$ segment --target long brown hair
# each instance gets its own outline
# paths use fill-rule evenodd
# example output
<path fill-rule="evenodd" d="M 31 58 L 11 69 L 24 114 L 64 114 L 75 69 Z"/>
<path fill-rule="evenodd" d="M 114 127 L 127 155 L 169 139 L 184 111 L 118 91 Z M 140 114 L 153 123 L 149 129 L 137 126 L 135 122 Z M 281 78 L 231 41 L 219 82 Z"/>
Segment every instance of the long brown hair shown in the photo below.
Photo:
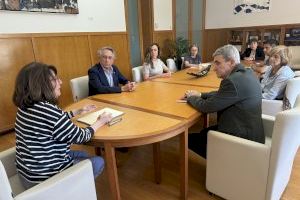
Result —
<path fill-rule="evenodd" d="M 20 108 L 25 109 L 31 107 L 36 103 L 43 101 L 46 101 L 53 104 L 57 104 L 57 98 L 55 97 L 54 90 L 53 86 L 50 79 L 55 79 L 55 75 L 57 74 L 57 70 L 54 66 L 36 62 L 32 62 L 32 63 L 25 65 L 20 71 L 17 76 L 15 84 L 15 89 L 13 95 L 13 101 L 16 106 Z"/>
<path fill-rule="evenodd" d="M 152 46 L 157 46 L 158 50 L 158 54 L 157 58 L 160 58 L 160 47 L 157 43 L 153 43 L 147 48 L 144 61 L 146 62 L 144 63 L 150 64 L 151 68 L 155 68 L 154 67 L 151 56 L 151 50 Z"/>

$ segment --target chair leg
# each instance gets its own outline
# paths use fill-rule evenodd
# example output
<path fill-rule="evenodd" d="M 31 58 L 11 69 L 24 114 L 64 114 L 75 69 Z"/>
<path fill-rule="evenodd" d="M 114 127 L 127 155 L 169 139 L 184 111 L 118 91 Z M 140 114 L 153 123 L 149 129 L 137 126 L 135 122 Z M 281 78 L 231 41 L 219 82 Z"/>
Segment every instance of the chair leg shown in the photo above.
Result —
<path fill-rule="evenodd" d="M 99 147 L 95 147 L 95 154 L 98 156 L 102 156 L 103 152 L 103 148 Z"/>
<path fill-rule="evenodd" d="M 208 192 L 210 196 L 213 196 L 211 197 L 215 196 L 215 194 L 211 192 Z"/>

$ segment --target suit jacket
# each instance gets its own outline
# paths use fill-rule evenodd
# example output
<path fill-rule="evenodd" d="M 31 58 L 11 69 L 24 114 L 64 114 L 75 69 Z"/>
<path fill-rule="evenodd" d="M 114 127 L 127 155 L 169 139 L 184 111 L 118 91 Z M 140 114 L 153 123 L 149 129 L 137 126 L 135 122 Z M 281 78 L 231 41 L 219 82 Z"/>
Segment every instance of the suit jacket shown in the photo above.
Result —
<path fill-rule="evenodd" d="M 255 56 L 255 60 L 263 60 L 265 59 L 265 55 L 263 49 L 264 48 L 258 47 L 257 47 Z M 247 48 L 241 56 L 241 59 L 244 59 L 245 57 L 249 57 L 251 53 L 252 49 L 251 48 Z"/>
<path fill-rule="evenodd" d="M 197 96 L 192 96 L 187 99 L 188 103 L 199 111 L 206 113 L 218 112 L 218 131 L 239 137 L 262 143 L 266 142 L 263 129 L 261 114 L 262 114 L 261 106 L 262 98 L 262 92 L 258 79 L 253 75 L 253 71 L 249 69 L 245 69 L 241 64 L 238 64 L 228 77 L 222 80 L 218 92 L 202 93 L 201 97 Z"/>
<path fill-rule="evenodd" d="M 106 76 L 102 67 L 100 63 L 98 63 L 88 70 L 89 82 L 89 96 L 97 94 L 114 93 L 120 93 L 122 88 L 118 85 L 121 84 L 125 84 L 129 81 L 123 76 L 115 65 L 112 65 L 113 71 L 113 80 L 114 86 L 110 87 Z"/>

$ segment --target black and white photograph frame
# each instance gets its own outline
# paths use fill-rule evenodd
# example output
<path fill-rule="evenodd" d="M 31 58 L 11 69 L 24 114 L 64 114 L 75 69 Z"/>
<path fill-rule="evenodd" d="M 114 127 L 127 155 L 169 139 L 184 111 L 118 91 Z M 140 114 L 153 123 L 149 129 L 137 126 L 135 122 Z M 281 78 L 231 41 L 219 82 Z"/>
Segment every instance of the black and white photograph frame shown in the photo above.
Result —
<path fill-rule="evenodd" d="M 72 14 L 77 14 L 79 13 L 77 0 L 0 0 L 0 10 L 13 11 L 19 11 L 40 12 L 61 13 Z"/>
<path fill-rule="evenodd" d="M 270 10 L 270 6 L 271 0 L 232 0 L 234 1 L 234 5 L 233 12 L 235 15 L 245 14 L 249 14 L 261 12 L 267 12 Z"/>

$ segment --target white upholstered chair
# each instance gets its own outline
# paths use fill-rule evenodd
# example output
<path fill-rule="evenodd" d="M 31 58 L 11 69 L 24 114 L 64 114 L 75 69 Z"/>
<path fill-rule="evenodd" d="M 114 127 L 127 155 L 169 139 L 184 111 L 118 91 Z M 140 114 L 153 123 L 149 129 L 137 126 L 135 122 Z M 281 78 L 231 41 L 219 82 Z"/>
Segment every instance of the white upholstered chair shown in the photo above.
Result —
<path fill-rule="evenodd" d="M 293 108 L 297 95 L 300 94 L 300 77 L 295 77 L 297 78 L 290 79 L 287 84 L 285 92 L 286 102 L 287 103 L 289 103 L 291 108 Z M 262 102 L 262 113 L 268 115 L 275 116 L 278 112 L 282 111 L 284 106 L 283 103 L 285 103 L 281 100 L 269 100 L 263 99 Z"/>
<path fill-rule="evenodd" d="M 95 189 L 95 185 L 92 166 L 90 160 L 85 160 L 69 168 L 58 174 L 35 186 L 27 190 L 25 190 L 20 180 L 16 170 L 15 161 L 15 147 L 7 150 L 0 153 L 0 200 L 55 200 L 64 200 L 68 199 L 77 200 L 87 199 L 92 200 L 96 200 L 97 198 Z"/>
<path fill-rule="evenodd" d="M 175 63 L 174 59 L 170 58 L 166 60 L 167 66 L 172 73 L 177 71 L 177 67 Z"/>
<path fill-rule="evenodd" d="M 142 82 L 143 80 L 143 76 L 142 69 L 143 71 L 143 66 L 140 66 L 132 68 L 132 77 L 134 82 L 139 83 L 137 82 Z"/>
<path fill-rule="evenodd" d="M 181 57 L 182 62 L 181 65 L 181 69 L 184 69 L 185 64 L 183 63 L 185 62 L 184 59 L 186 57 Z"/>
<path fill-rule="evenodd" d="M 280 112 L 275 117 L 263 115 L 263 120 L 266 137 L 266 143 L 262 144 L 233 136 L 215 131 L 210 131 L 208 134 L 207 157 L 206 188 L 211 192 L 226 199 L 231 200 L 279 200 L 289 181 L 293 163 L 299 145 L 300 135 L 300 96 L 298 96 L 296 106 L 292 109 Z"/>
<path fill-rule="evenodd" d="M 289 46 L 289 50 L 290 49 L 292 54 L 292 58 L 290 62 L 292 64 L 290 65 L 293 70 L 300 70 L 300 47 L 298 46 Z"/>
<path fill-rule="evenodd" d="M 74 102 L 76 102 L 88 96 L 89 92 L 88 80 L 89 82 L 88 76 L 83 76 L 81 77 L 75 78 L 70 80 L 71 89 L 73 97 Z"/>

